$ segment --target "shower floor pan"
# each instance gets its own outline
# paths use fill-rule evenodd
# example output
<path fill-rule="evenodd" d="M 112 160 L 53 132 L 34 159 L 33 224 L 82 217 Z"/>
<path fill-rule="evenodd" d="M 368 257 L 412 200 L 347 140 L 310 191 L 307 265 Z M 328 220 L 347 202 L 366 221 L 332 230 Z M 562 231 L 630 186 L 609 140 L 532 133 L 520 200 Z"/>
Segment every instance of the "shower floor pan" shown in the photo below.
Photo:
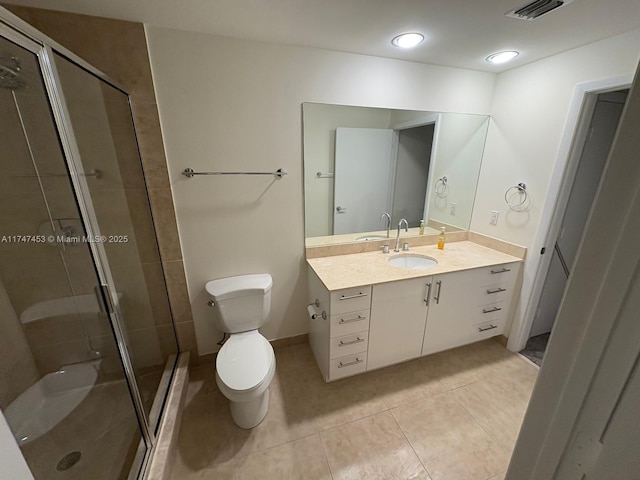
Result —
<path fill-rule="evenodd" d="M 19 445 L 23 446 L 36 439 L 48 432 L 65 418 L 78 406 L 91 390 L 95 384 L 97 377 L 97 369 L 100 361 L 91 362 L 64 366 L 59 370 L 46 375 L 16 398 L 3 413 Z"/>

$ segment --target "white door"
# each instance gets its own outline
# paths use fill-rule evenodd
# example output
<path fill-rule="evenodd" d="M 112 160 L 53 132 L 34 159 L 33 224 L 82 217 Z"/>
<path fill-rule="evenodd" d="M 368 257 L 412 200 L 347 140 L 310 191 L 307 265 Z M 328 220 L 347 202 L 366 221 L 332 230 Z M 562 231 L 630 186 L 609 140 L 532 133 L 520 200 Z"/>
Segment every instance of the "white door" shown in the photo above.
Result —
<path fill-rule="evenodd" d="M 392 154 L 393 130 L 360 128 L 336 128 L 336 142 L 334 178 L 334 234 L 356 233 L 383 230 L 386 226 L 380 219 L 381 215 L 387 211 L 388 207 L 390 166 Z"/>
<path fill-rule="evenodd" d="M 616 308 L 608 309 L 614 319 L 615 329 L 610 334 L 604 351 L 599 361 L 568 444 L 554 478 L 565 480 L 636 480 L 640 479 L 640 325 L 637 318 L 640 307 L 640 265 L 637 253 L 634 258 L 628 258 L 628 263 L 634 265 L 631 282 L 616 313 Z M 636 229 L 636 243 L 640 239 Z M 577 368 L 581 365 L 580 358 L 576 363 Z M 591 359 L 583 358 L 589 364 Z"/>

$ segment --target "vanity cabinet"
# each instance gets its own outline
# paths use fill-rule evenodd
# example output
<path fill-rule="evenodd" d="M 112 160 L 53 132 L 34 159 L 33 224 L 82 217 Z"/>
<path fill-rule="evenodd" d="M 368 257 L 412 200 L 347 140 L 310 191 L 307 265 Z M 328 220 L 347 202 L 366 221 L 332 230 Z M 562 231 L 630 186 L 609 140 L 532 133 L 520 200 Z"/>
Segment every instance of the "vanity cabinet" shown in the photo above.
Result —
<path fill-rule="evenodd" d="M 327 382 L 482 340 L 504 333 L 511 307 L 521 262 L 513 262 L 478 268 L 471 268 L 435 275 L 332 291 L 328 290 L 313 269 L 309 268 L 309 299 L 315 318 L 310 319 L 309 338 L 311 347 L 324 378 Z"/>
<path fill-rule="evenodd" d="M 366 370 L 369 336 L 369 328 L 371 293 L 371 286 L 365 286 L 340 290 L 329 292 L 314 272 L 310 268 L 309 273 L 309 303 L 313 306 L 316 316 L 310 320 L 309 337 L 311 348 L 326 382 L 364 372 Z"/>

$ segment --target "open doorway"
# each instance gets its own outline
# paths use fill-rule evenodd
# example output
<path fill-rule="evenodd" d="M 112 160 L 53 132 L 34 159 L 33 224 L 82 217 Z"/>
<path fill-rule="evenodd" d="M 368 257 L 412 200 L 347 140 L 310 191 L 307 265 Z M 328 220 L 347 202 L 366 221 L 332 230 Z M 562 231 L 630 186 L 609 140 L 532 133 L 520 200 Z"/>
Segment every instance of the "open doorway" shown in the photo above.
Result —
<path fill-rule="evenodd" d="M 397 153 L 395 159 L 395 171 L 393 189 L 392 212 L 392 218 L 406 218 L 409 228 L 418 227 L 423 218 L 426 222 L 427 216 L 425 205 L 427 197 L 428 178 L 432 153 L 432 146 L 434 138 L 435 123 L 397 130 Z"/>
<path fill-rule="evenodd" d="M 549 338 L 564 294 L 567 281 L 572 271 L 574 262 L 597 191 L 608 156 L 616 133 L 628 92 L 628 88 L 607 92 L 594 94 L 593 108 L 585 109 L 583 121 L 589 122 L 588 132 L 581 147 L 577 146 L 576 150 L 579 154 L 578 165 L 573 181 L 565 184 L 564 188 L 569 188 L 570 192 L 567 204 L 557 207 L 565 210 L 556 212 L 563 219 L 552 251 L 546 253 L 553 255 L 542 290 L 527 343 L 521 353 L 537 364 L 541 365 Z"/>

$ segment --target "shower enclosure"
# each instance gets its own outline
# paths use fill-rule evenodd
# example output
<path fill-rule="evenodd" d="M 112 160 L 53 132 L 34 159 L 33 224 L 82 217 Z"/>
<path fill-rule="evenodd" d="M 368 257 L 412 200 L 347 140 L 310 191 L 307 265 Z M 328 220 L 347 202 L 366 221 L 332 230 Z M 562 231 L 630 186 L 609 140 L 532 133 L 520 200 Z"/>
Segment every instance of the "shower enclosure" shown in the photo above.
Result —
<path fill-rule="evenodd" d="M 148 462 L 155 442 L 156 433 L 178 352 L 178 348 L 127 93 L 101 73 L 61 47 L 52 46 L 44 36 L 0 13 L 0 409 L 35 479 L 138 479 Z"/>

